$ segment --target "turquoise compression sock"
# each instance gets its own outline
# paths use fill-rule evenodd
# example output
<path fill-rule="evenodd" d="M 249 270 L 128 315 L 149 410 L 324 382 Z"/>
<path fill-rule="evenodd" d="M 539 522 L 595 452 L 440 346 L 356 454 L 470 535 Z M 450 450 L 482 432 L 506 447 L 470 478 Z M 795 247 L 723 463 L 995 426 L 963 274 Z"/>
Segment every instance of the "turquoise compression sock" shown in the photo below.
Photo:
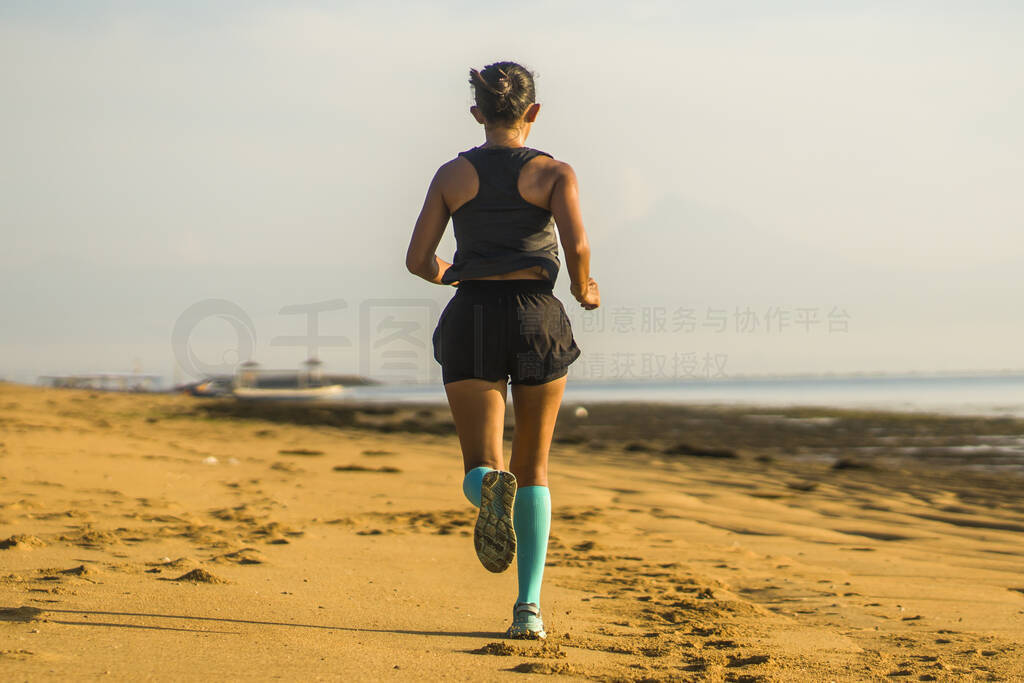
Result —
<path fill-rule="evenodd" d="M 484 475 L 488 472 L 493 471 L 493 468 L 483 466 L 472 469 L 466 473 L 463 483 L 463 491 L 465 496 L 474 506 L 479 507 L 481 502 L 482 483 Z"/>
<path fill-rule="evenodd" d="M 513 524 L 517 539 L 517 562 L 519 589 L 518 602 L 530 602 L 540 606 L 540 592 L 549 536 L 551 516 L 551 504 L 549 488 L 545 486 L 529 486 L 518 489 L 515 498 L 513 512 Z"/>

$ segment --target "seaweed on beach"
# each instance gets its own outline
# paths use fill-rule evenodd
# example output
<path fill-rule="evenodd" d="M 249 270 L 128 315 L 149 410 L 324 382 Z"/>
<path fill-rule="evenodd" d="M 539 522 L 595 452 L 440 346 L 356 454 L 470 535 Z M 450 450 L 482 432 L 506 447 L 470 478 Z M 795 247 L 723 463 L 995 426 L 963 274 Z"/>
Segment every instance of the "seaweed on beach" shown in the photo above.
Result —
<path fill-rule="evenodd" d="M 678 443 L 664 449 L 664 453 L 668 455 L 681 455 L 701 457 L 722 458 L 738 458 L 736 451 L 720 448 L 713 448 L 694 446 L 684 443 Z"/>

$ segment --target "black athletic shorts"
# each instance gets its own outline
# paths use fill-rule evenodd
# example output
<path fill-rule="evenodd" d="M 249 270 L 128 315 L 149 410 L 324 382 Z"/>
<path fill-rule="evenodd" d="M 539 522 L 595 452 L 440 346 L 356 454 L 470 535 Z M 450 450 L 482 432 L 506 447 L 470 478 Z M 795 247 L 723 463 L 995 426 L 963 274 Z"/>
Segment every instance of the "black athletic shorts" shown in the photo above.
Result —
<path fill-rule="evenodd" d="M 496 381 L 508 378 L 512 384 L 542 384 L 567 375 L 569 365 L 579 357 L 580 351 L 573 337 L 570 322 L 562 304 L 552 293 L 553 284 L 545 280 L 522 279 L 518 280 L 467 280 L 460 283 L 455 294 L 442 312 L 433 334 L 434 357 L 441 364 L 443 383 L 475 378 Z"/>

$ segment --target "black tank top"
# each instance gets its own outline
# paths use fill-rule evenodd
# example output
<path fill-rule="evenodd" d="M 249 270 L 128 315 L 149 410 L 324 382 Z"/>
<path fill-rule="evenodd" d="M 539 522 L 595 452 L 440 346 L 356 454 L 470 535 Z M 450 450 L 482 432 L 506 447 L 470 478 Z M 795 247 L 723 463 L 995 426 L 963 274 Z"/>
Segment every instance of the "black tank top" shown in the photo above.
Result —
<path fill-rule="evenodd" d="M 478 194 L 454 211 L 452 217 L 457 247 L 452 265 L 442 277 L 442 283 L 449 284 L 458 280 L 500 274 L 537 265 L 542 266 L 553 283 L 560 267 L 557 241 L 551 212 L 526 201 L 517 190 L 520 170 L 529 161 L 539 155 L 552 156 L 528 147 L 506 148 L 491 148 L 477 147 L 458 154 L 474 165 L 479 181 Z"/>

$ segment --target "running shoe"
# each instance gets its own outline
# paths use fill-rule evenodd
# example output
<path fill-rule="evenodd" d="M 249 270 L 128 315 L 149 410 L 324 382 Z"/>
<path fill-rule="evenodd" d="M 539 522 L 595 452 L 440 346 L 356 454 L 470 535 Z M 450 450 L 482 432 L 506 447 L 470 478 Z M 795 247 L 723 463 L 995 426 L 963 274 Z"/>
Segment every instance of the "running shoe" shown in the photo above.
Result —
<path fill-rule="evenodd" d="M 533 603 L 520 603 L 515 604 L 513 611 L 513 621 L 506 633 L 506 638 L 517 639 L 545 639 L 546 635 L 539 606 Z"/>
<path fill-rule="evenodd" d="M 474 533 L 474 543 L 477 554 L 482 564 L 487 570 L 497 573 L 505 571 L 514 559 L 516 548 L 516 538 L 512 522 L 512 510 L 517 487 L 515 476 L 511 472 L 494 470 L 486 473 L 482 480 L 481 503 Z"/>

